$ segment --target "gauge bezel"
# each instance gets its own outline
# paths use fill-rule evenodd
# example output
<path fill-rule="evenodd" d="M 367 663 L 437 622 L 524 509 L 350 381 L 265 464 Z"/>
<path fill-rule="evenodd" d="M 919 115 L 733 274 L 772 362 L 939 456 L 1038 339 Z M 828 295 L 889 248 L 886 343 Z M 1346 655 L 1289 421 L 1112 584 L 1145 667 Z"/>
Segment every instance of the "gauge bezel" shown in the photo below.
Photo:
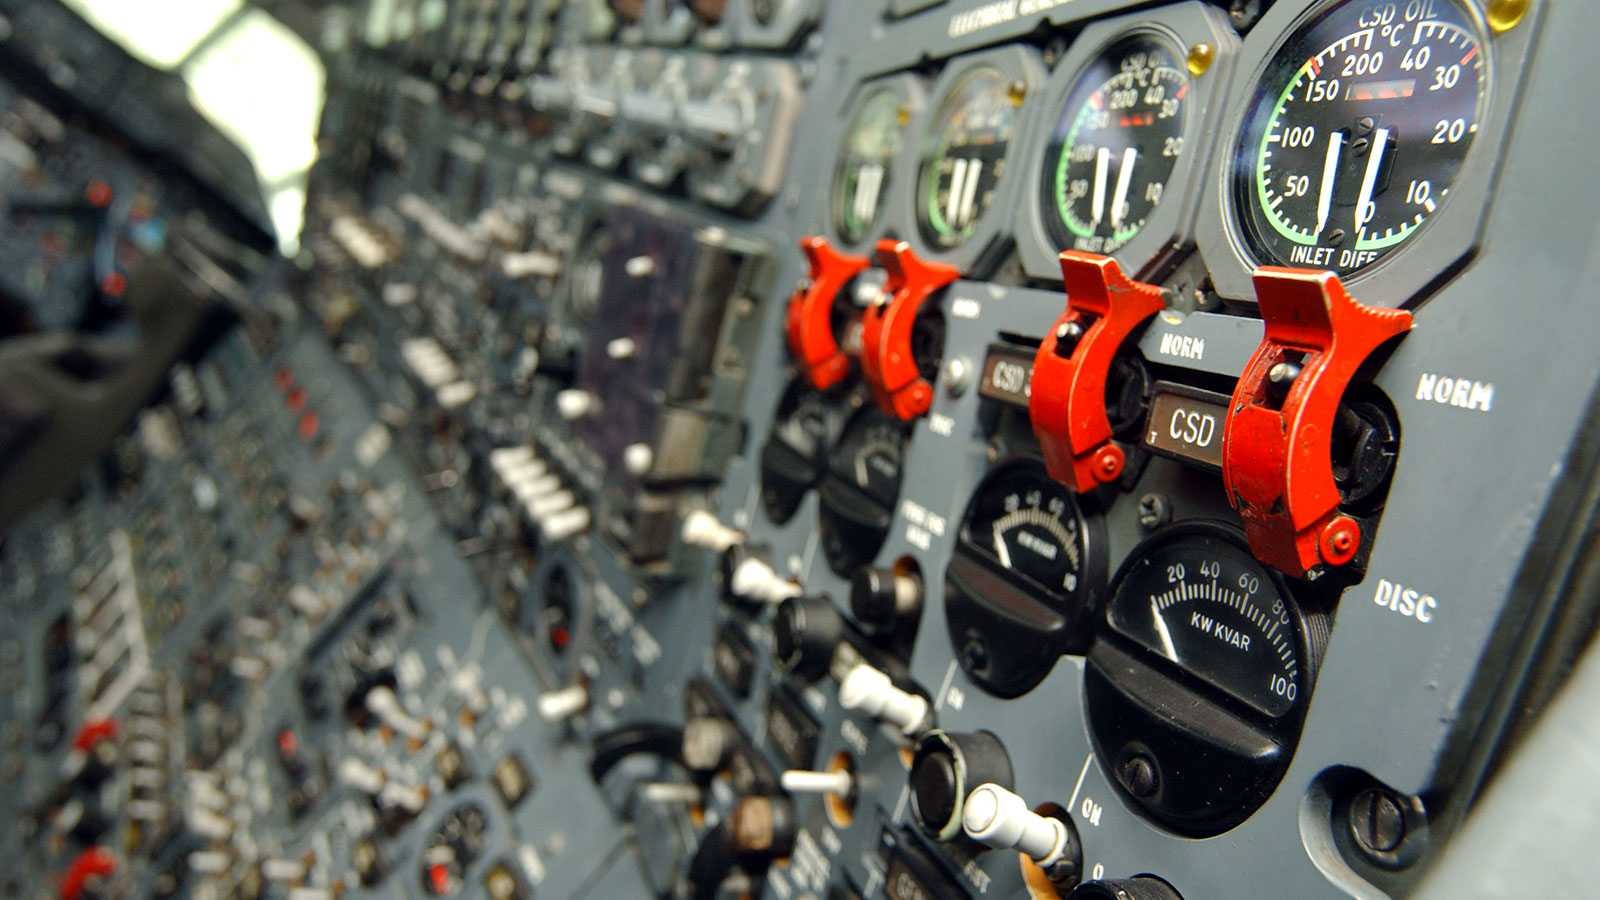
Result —
<path fill-rule="evenodd" d="M 1061 276 L 1059 254 L 1063 250 L 1052 237 L 1047 217 L 1057 215 L 1047 204 L 1040 186 L 1046 170 L 1047 142 L 1065 103 L 1093 65 L 1113 46 L 1130 37 L 1150 37 L 1168 44 L 1178 65 L 1185 66 L 1189 48 L 1204 41 L 1216 49 L 1213 61 L 1201 76 L 1188 73 L 1191 94 L 1182 135 L 1186 151 L 1174 166 L 1162 200 L 1151 213 L 1142 229 L 1111 256 L 1130 274 L 1141 272 L 1174 245 L 1187 246 L 1193 239 L 1194 226 L 1210 155 L 1216 152 L 1215 129 L 1223 114 L 1219 102 L 1226 94 L 1241 42 L 1221 11 L 1200 2 L 1185 2 L 1095 22 L 1086 27 L 1054 70 L 1043 92 L 1034 145 L 1036 151 L 1025 174 L 1027 201 L 1016 205 L 1014 231 L 1023 272 L 1030 278 L 1059 283 Z"/>
<path fill-rule="evenodd" d="M 906 189 L 893 199 L 896 205 L 890 218 L 897 236 L 907 241 L 919 257 L 955 265 L 967 278 L 984 277 L 1011 245 L 1012 216 L 1005 211 L 1017 204 L 1017 191 L 1024 188 L 1019 162 L 1032 146 L 1045 70 L 1038 52 L 1029 47 L 1010 45 L 950 58 L 928 91 L 928 99 L 907 130 L 907 140 L 895 168 Z M 950 93 L 975 67 L 991 66 L 1013 82 L 1021 81 L 1026 91 L 1014 114 L 1013 130 L 1004 155 L 1007 171 L 996 187 L 993 201 L 977 220 L 972 235 L 955 248 L 940 248 L 929 244 L 922 236 L 917 210 L 925 142 L 937 137 L 935 117 Z"/>
<path fill-rule="evenodd" d="M 1068 593 L 1053 589 L 1020 572 L 1002 567 L 995 556 L 971 538 L 970 523 L 981 494 L 996 480 L 1015 469 L 1032 468 L 1043 481 L 1050 481 L 1041 456 L 1034 452 L 1019 452 L 1006 457 L 989 467 L 977 481 L 960 513 L 955 544 L 943 574 L 946 634 L 958 664 L 976 686 L 996 697 L 1008 699 L 1024 695 L 1040 685 L 1063 655 L 1082 655 L 1091 644 L 1107 593 L 1107 528 L 1098 506 L 1088 497 L 1063 490 L 1072 503 L 1082 553 L 1078 586 Z M 969 654 L 969 641 L 975 637 L 980 645 L 1004 645 L 1009 648 L 1001 664 L 976 663 Z M 1016 595 L 1002 603 L 978 597 L 973 580 L 991 579 Z M 1000 659 L 992 650 L 989 658 Z"/>
<path fill-rule="evenodd" d="M 1150 755 L 1158 769 L 1189 772 L 1175 782 L 1176 794 L 1163 787 L 1147 798 L 1136 797 L 1117 776 L 1108 779 L 1130 810 L 1158 826 L 1189 837 L 1206 838 L 1229 831 L 1255 815 L 1279 786 L 1293 763 L 1313 696 L 1318 666 L 1307 616 L 1287 578 L 1256 560 L 1238 527 L 1218 520 L 1188 519 L 1163 527 L 1139 542 L 1119 565 L 1094 620 L 1094 639 L 1086 654 L 1085 674 L 1078 688 L 1093 752 L 1107 772 L 1120 771 L 1120 758 L 1132 750 Z M 1283 600 L 1299 664 L 1296 678 L 1297 696 L 1287 711 L 1274 717 L 1149 649 L 1110 623 L 1112 607 L 1127 578 L 1154 551 L 1197 538 L 1225 542 L 1260 569 Z M 1097 722 L 1094 711 L 1112 696 L 1143 699 Z M 1207 761 L 1207 765 L 1172 768 L 1175 745 Z M 1230 803 L 1222 806 L 1213 799 L 1197 809 L 1189 804 L 1202 795 L 1229 797 Z M 1169 709 L 1193 707 L 1196 713 L 1184 720 L 1170 715 Z M 1277 752 L 1259 756 L 1262 740 L 1271 741 Z M 1108 676 L 1111 669 L 1122 675 L 1119 681 Z"/>
<path fill-rule="evenodd" d="M 1485 101 L 1480 128 L 1450 187 L 1451 196 L 1412 237 L 1361 272 L 1343 278 L 1357 299 L 1370 306 L 1399 308 L 1419 305 L 1423 293 L 1474 255 L 1484 238 L 1484 207 L 1490 202 L 1535 34 L 1542 19 L 1542 4 L 1534 4 L 1522 22 L 1497 35 L 1486 24 L 1480 0 L 1443 0 L 1458 3 L 1472 22 L 1484 54 Z M 1225 299 L 1254 306 L 1253 272 L 1259 264 L 1247 246 L 1241 212 L 1236 208 L 1233 178 L 1239 144 L 1262 81 L 1275 56 L 1305 28 L 1347 0 L 1279 0 L 1253 28 L 1241 47 L 1235 78 L 1224 105 L 1228 113 L 1218 133 L 1223 137 L 1207 168 L 1200 215 L 1196 227 L 1196 245 L 1209 270 L 1214 289 Z"/>
<path fill-rule="evenodd" d="M 837 125 L 827 145 L 833 150 L 824 163 L 825 171 L 820 175 L 828 184 L 822 202 L 823 231 L 842 251 L 871 256 L 877 240 L 900 235 L 896 220 L 903 193 L 909 189 L 905 168 L 906 148 L 915 138 L 914 131 L 927 106 L 927 90 L 923 80 L 907 72 L 860 82 L 848 96 L 847 102 L 840 107 L 841 115 L 835 118 Z M 882 89 L 896 93 L 908 111 L 909 119 L 902 128 L 900 152 L 890 161 L 889 191 L 880 199 L 879 213 L 873 225 L 866 229 L 859 240 L 849 241 L 839 230 L 834 212 L 834 188 L 839 155 L 855 118 L 869 99 Z"/>

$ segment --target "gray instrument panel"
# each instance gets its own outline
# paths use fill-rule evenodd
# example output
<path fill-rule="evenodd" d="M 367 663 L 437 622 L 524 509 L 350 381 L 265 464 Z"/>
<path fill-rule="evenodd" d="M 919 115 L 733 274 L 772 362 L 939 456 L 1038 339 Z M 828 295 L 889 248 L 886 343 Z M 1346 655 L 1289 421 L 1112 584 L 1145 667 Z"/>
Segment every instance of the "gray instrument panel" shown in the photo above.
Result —
<path fill-rule="evenodd" d="M 1592 130 L 1566 98 L 1597 11 L 1581 0 L 1273 3 L 1255 20 L 1243 4 L 1070 2 L 555 4 L 376 4 L 329 65 L 328 152 L 308 200 L 307 264 L 264 304 L 274 324 L 235 331 L 193 373 L 227 393 L 154 408 L 117 457 L 144 461 L 134 482 L 92 475 L 83 500 L 41 511 L 6 538 L 3 577 L 20 691 L 6 702 L 19 790 L 3 800 L 17 896 L 49 896 L 84 846 L 108 848 L 116 867 L 94 875 L 104 896 L 875 897 L 1378 897 L 1411 893 L 1566 660 L 1582 648 L 1590 603 L 1566 585 L 1591 510 L 1595 365 L 1579 293 L 1596 271 L 1594 222 L 1574 208 L 1592 175 L 1550 163 Z M 1360 526 L 1349 563 L 1312 537 L 1320 561 L 1298 572 L 1244 531 L 1223 477 L 1246 496 L 1264 464 L 1195 446 L 1222 439 L 1275 305 L 1300 289 L 1250 279 L 1263 247 L 1239 226 L 1242 131 L 1287 36 L 1359 11 L 1361 28 L 1389 37 L 1454 10 L 1475 28 L 1434 44 L 1484 56 L 1474 135 L 1425 225 L 1343 279 L 1359 304 L 1412 315 L 1347 369 L 1346 417 L 1359 401 L 1384 474 L 1335 502 Z M 1116 358 L 1140 374 L 1133 418 L 1114 429 L 1120 472 L 1079 493 L 1048 477 L 1006 494 L 1007 471 L 1042 474 L 1044 366 L 1067 303 L 1049 228 L 1047 146 L 1079 69 L 1130 32 L 1161 35 L 1188 101 L 1169 192 L 1114 258 L 1162 307 L 1132 323 Z M 959 740 L 988 731 L 1009 758 L 1009 790 L 1063 824 L 1082 856 L 1053 884 L 1020 853 L 921 827 L 937 791 L 918 780 L 932 725 Z M 99 621 L 86 592 L 133 578 L 106 596 L 141 598 L 148 657 L 120 697 L 50 685 L 41 637 L 76 605 L 82 631 Z M 1410 120 L 1401 115 L 1315 138 L 1318 220 L 1353 207 L 1357 233 L 1396 200 Z M 128 808 L 147 740 L 136 694 L 168 690 L 174 735 L 240 711 L 211 756 L 199 744 L 160 757 L 169 839 L 150 848 L 121 838 L 148 808 Z M 862 260 L 818 319 L 848 359 L 837 385 L 807 389 L 791 310 L 820 280 L 795 243 L 810 235 Z M 848 123 L 879 85 L 894 86 L 900 135 L 864 181 L 839 169 Z M 945 93 L 975 64 L 1001 71 L 1009 146 L 968 138 L 992 106 L 937 124 Z M 1134 158 L 1084 151 L 1090 184 L 1072 195 L 1121 228 Z M 69 744 L 100 720 L 118 721 L 116 775 L 84 789 Z M 234 693 L 197 702 L 178 686 L 204 647 L 222 658 Z M 1244 631 L 1202 611 L 1168 621 L 1161 605 L 1214 599 L 1226 564 Z M 843 696 L 864 662 L 889 676 L 871 699 L 928 710 L 910 722 Z M 848 770 L 849 789 L 823 795 L 781 785 L 784 770 Z M 917 596 L 882 618 L 852 598 L 871 577 Z M 195 516 L 190 497 L 224 522 L 158 542 L 148 519 Z M 949 264 L 919 306 L 890 297 L 919 264 Z M 92 792 L 108 824 L 86 839 L 62 815 Z M 1052 586 L 1011 561 L 1025 552 L 1074 566 Z M 167 547 L 166 556 L 99 575 L 106 541 L 113 570 L 123 547 Z M 910 308 L 903 345 L 861 348 Z M 1377 84 L 1414 103 L 1435 74 Z M 1248 601 L 1275 592 L 1287 641 Z M 95 639 L 79 639 L 80 666 L 117 662 Z M 1300 334 L 1294 372 L 1333 351 Z M 725 742 L 708 763 L 691 751 L 689 731 Z M 836 196 L 843 183 L 884 193 L 875 203 Z M 972 226 L 945 244 L 929 217 Z M 1186 783 L 1215 787 L 1199 807 L 1184 806 Z M 1252 680 L 1273 638 L 1270 690 Z M 842 235 L 841 209 L 873 220 Z M 476 42 L 472 16 L 503 24 Z M 260 472 L 280 493 L 257 500 Z"/>

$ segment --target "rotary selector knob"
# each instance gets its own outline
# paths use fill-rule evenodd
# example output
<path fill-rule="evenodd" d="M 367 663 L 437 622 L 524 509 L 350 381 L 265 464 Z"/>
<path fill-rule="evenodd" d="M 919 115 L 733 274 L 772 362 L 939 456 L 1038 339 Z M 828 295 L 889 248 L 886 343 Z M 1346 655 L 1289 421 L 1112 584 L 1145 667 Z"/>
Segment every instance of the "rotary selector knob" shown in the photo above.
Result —
<path fill-rule="evenodd" d="M 845 621 L 827 596 L 805 596 L 786 599 L 780 605 L 773 624 L 774 652 L 779 667 L 787 672 L 793 672 L 809 680 L 820 678 L 829 671 L 834 653 L 845 634 Z"/>
<path fill-rule="evenodd" d="M 867 714 L 893 725 L 906 735 L 914 734 L 930 726 L 932 712 L 931 707 L 924 697 L 896 688 L 888 675 L 866 664 L 857 664 L 840 683 L 839 702 L 846 709 Z"/>
<path fill-rule="evenodd" d="M 857 621 L 875 630 L 890 630 L 899 622 L 914 616 L 920 608 L 922 596 L 922 582 L 916 575 L 899 573 L 887 567 L 864 566 L 855 572 L 851 582 L 850 603 L 852 612 Z"/>
<path fill-rule="evenodd" d="M 1012 785 L 1014 776 L 1011 761 L 1000 739 L 988 731 L 959 733 L 933 729 L 922 736 L 914 753 L 910 776 L 910 804 L 913 818 L 924 833 L 943 841 L 952 840 L 961 834 L 964 803 L 969 792 L 978 784 Z"/>

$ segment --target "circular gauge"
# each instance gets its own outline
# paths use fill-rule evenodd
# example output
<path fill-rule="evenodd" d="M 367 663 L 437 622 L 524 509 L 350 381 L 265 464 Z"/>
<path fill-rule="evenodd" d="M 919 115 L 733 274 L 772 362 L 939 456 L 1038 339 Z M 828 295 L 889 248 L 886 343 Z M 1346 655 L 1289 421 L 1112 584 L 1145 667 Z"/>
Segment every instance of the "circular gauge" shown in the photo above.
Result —
<path fill-rule="evenodd" d="M 1122 573 L 1107 609 L 1107 623 L 1118 633 L 1182 669 L 1185 674 L 1274 719 L 1290 713 L 1299 697 L 1302 669 L 1296 631 L 1284 595 L 1249 551 L 1219 536 L 1197 533 L 1180 540 L 1167 540 L 1146 548 Z"/>
<path fill-rule="evenodd" d="M 1182 154 L 1190 88 L 1188 71 L 1181 55 L 1166 38 L 1152 32 L 1142 31 L 1127 35 L 1110 45 L 1079 75 L 1062 108 L 1048 142 L 1041 186 L 1049 231 L 1060 247 L 1111 255 L 1138 233 L 1163 196 L 1169 179 Z"/>
<path fill-rule="evenodd" d="M 476 804 L 468 803 L 456 808 L 438 827 L 428 841 L 421 854 L 421 883 L 426 893 L 432 896 L 448 897 L 458 895 L 466 885 L 466 871 L 486 852 L 489 824 L 484 810 Z"/>
<path fill-rule="evenodd" d="M 1027 455 L 999 464 L 980 482 L 963 515 L 957 547 L 946 573 L 946 615 L 957 658 L 974 682 L 1000 697 L 1015 697 L 1036 686 L 1063 652 L 1080 652 L 1086 644 L 1094 601 L 1104 580 L 1103 529 L 1098 519 L 1086 517 L 1074 495 L 1048 475 L 1041 459 Z"/>
<path fill-rule="evenodd" d="M 854 243 L 866 236 L 878 219 L 889 183 L 890 167 L 899 152 L 908 117 L 908 110 L 904 99 L 892 88 L 882 87 L 871 92 L 861 104 L 850 121 L 836 165 L 832 191 L 833 219 L 839 234 L 845 241 Z"/>
<path fill-rule="evenodd" d="M 1022 95 L 1013 89 L 1013 81 L 995 66 L 980 63 L 963 74 L 938 105 L 930 135 L 922 149 L 916 203 L 918 227 L 923 238 L 935 248 L 948 249 L 960 246 L 972 235 L 981 216 L 994 200 L 996 189 L 1005 172 L 1007 150 Z"/>
<path fill-rule="evenodd" d="M 1103 760 L 1132 804 L 1159 822 L 1190 836 L 1208 836 L 1232 828 L 1251 814 L 1270 794 L 1288 765 L 1310 692 L 1315 643 L 1320 647 L 1323 617 L 1304 618 L 1282 579 L 1256 562 L 1238 531 L 1206 523 L 1183 523 L 1163 530 L 1136 547 L 1118 573 L 1090 654 L 1084 682 L 1091 730 Z"/>
<path fill-rule="evenodd" d="M 865 407 L 847 424 L 836 448 L 831 452 L 829 467 L 820 487 L 821 512 L 819 521 L 822 549 L 831 568 L 842 577 L 849 577 L 857 567 L 874 558 L 886 537 L 899 491 L 907 433 L 904 426 L 873 407 Z"/>
<path fill-rule="evenodd" d="M 761 462 L 761 497 L 764 510 L 774 523 L 781 524 L 793 516 L 806 492 L 818 483 L 826 465 L 828 452 L 842 431 L 845 408 L 838 391 L 822 392 L 812 387 L 802 378 L 797 378 L 786 391 L 778 406 L 770 436 L 762 451 Z"/>
<path fill-rule="evenodd" d="M 1246 246 L 1260 262 L 1331 270 L 1343 275 L 1357 274 L 1412 238 L 1447 199 L 1453 182 L 1469 152 L 1485 112 L 1488 78 L 1476 18 L 1461 0 L 1440 0 L 1403 4 L 1372 4 L 1343 0 L 1303 23 L 1267 64 L 1256 102 L 1246 117 L 1233 167 L 1233 195 Z"/>

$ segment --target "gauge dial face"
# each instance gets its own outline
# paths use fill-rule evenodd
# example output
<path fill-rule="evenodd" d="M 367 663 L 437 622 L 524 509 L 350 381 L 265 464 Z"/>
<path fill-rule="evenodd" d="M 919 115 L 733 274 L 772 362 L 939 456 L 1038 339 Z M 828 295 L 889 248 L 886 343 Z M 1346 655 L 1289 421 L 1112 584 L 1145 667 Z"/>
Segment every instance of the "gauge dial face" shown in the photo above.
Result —
<path fill-rule="evenodd" d="M 1005 172 L 1007 148 L 1012 135 L 1020 96 L 1013 93 L 1010 79 L 995 67 L 980 64 L 962 76 L 937 108 L 929 138 L 922 149 L 918 183 L 917 217 L 920 234 L 930 245 L 944 250 L 960 246 L 972 235 L 979 220 L 994 200 L 995 192 Z"/>
<path fill-rule="evenodd" d="M 875 410 L 868 410 L 852 423 L 841 439 L 833 465 L 834 471 L 859 492 L 887 509 L 892 509 L 897 497 L 901 480 L 906 431 L 900 425 Z"/>
<path fill-rule="evenodd" d="M 1483 120 L 1488 86 L 1486 62 L 1474 16 L 1457 0 L 1373 3 L 1344 0 L 1302 26 L 1274 55 L 1243 129 L 1233 171 L 1233 192 L 1246 245 L 1260 262 L 1329 270 L 1345 276 L 1359 273 L 1415 236 L 1446 200 Z"/>
<path fill-rule="evenodd" d="M 1190 86 L 1186 65 L 1166 39 L 1143 31 L 1115 41 L 1078 78 L 1061 110 L 1047 146 L 1042 186 L 1048 226 L 1059 247 L 1111 255 L 1135 236 L 1162 199 L 1173 170 L 1182 156 Z"/>
<path fill-rule="evenodd" d="M 899 152 L 908 115 L 906 105 L 896 92 L 888 88 L 879 88 L 867 97 L 849 124 L 835 169 L 833 184 L 833 215 L 836 228 L 843 239 L 852 243 L 861 240 L 877 221 L 888 186 L 891 166 Z"/>
<path fill-rule="evenodd" d="M 1024 578 L 1058 601 L 1079 591 L 1085 552 L 1081 513 L 1072 495 L 1058 482 L 1050 479 L 1039 461 L 1029 458 L 1001 467 L 989 475 L 979 487 L 965 517 L 962 541 L 990 565 Z"/>
<path fill-rule="evenodd" d="M 1298 622 L 1277 582 L 1238 544 L 1211 530 L 1192 530 L 1146 544 L 1143 553 L 1123 570 L 1107 609 L 1107 621 L 1113 630 L 1202 682 L 1275 720 L 1290 714 L 1304 688 Z"/>

